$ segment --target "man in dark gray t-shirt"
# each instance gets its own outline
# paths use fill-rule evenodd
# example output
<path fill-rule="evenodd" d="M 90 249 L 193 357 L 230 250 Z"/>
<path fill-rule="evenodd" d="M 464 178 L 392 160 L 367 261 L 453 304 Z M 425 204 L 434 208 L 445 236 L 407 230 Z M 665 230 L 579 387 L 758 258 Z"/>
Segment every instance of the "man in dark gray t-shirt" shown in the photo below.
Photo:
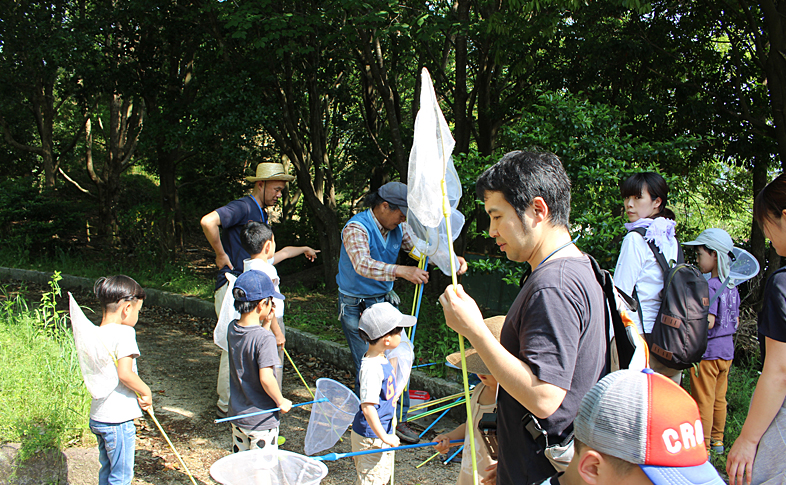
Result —
<path fill-rule="evenodd" d="M 482 197 L 491 220 L 489 234 L 512 261 L 529 262 L 532 271 L 507 315 L 499 342 L 490 334 L 474 301 L 459 285 L 456 292 L 450 286 L 440 298 L 448 325 L 468 338 L 500 385 L 497 414 L 497 435 L 499 443 L 499 459 L 497 467 L 486 479 L 495 476 L 498 484 L 529 484 L 542 481 L 556 472 L 544 454 L 545 446 L 563 442 L 569 435 L 582 397 L 606 372 L 606 342 L 604 297 L 588 259 L 572 242 L 568 228 L 570 205 L 570 182 L 558 158 L 551 153 L 511 152 L 480 176 L 477 183 L 478 196 Z M 538 425 L 548 436 L 536 438 L 531 433 Z"/>

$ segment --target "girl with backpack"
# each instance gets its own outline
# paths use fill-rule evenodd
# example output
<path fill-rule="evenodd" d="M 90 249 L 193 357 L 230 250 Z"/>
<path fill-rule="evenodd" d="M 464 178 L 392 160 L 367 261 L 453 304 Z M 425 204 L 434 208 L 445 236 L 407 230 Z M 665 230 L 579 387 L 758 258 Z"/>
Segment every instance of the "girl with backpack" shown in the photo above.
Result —
<path fill-rule="evenodd" d="M 615 267 L 614 280 L 616 288 L 638 304 L 637 311 L 628 312 L 640 332 L 646 339 L 651 332 L 661 304 L 661 291 L 664 287 L 663 271 L 647 242 L 653 241 L 667 261 L 677 260 L 680 249 L 675 234 L 675 217 L 673 212 L 666 207 L 668 200 L 668 186 L 662 176 L 653 172 L 642 172 L 631 175 L 621 186 L 621 193 L 624 200 L 624 208 L 629 221 L 625 226 L 628 232 L 623 241 L 621 250 Z M 662 366 L 653 357 L 650 362 L 654 369 L 679 383 L 681 375 L 679 371 Z M 645 231 L 644 236 L 637 231 Z"/>
<path fill-rule="evenodd" d="M 766 282 L 762 312 L 758 314 L 758 331 L 764 365 L 754 393 L 746 420 L 738 438 L 734 443 L 728 455 L 726 468 L 730 485 L 743 484 L 743 479 L 753 485 L 766 483 L 779 484 L 786 482 L 786 445 L 782 432 L 786 425 L 786 343 L 786 268 L 781 268 L 772 274 Z M 786 255 L 786 175 L 781 174 L 757 195 L 754 204 L 753 216 L 780 257 Z"/>

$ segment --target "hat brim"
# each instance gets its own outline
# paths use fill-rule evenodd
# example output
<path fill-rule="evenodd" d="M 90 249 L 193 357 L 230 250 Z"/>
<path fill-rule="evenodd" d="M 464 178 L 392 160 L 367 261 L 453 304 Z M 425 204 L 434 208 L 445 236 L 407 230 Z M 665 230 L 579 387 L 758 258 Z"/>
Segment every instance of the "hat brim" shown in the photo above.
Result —
<path fill-rule="evenodd" d="M 640 467 L 654 485 L 725 485 L 725 483 L 721 478 L 716 470 L 709 461 L 701 465 L 689 467 L 662 467 L 651 465 L 640 465 Z"/>
<path fill-rule="evenodd" d="M 402 319 L 397 326 L 406 328 L 413 327 L 417 322 L 417 318 L 414 316 L 406 315 L 402 315 Z"/>
<path fill-rule="evenodd" d="M 466 368 L 468 372 L 476 374 L 491 375 L 490 371 L 481 358 L 475 349 L 467 349 L 465 352 Z M 460 351 L 447 356 L 446 359 L 450 364 L 460 369 L 461 367 L 461 358 Z"/>
<path fill-rule="evenodd" d="M 248 182 L 252 182 L 254 183 L 260 181 L 280 181 L 291 182 L 295 180 L 295 177 L 291 175 L 277 175 L 270 177 L 264 177 L 248 176 L 244 179 Z"/>

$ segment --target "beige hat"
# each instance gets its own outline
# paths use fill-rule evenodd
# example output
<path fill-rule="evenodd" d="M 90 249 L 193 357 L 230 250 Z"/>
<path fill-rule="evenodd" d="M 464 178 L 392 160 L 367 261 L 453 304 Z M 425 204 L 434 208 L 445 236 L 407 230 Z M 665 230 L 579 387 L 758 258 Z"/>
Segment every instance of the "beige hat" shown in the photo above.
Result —
<path fill-rule="evenodd" d="M 287 174 L 282 163 L 270 162 L 264 162 L 258 164 L 256 168 L 256 176 L 248 176 L 244 179 L 249 182 L 266 181 L 283 181 L 290 182 L 294 180 L 294 176 Z"/>
<path fill-rule="evenodd" d="M 465 351 L 466 366 L 467 372 L 477 374 L 491 375 L 491 373 L 486 365 L 482 360 L 475 349 L 470 348 Z M 501 332 L 506 317 L 505 314 L 484 319 L 484 321 L 494 337 L 499 341 Z M 451 364 L 458 367 L 461 367 L 461 360 L 460 351 L 447 356 L 446 360 Z"/>

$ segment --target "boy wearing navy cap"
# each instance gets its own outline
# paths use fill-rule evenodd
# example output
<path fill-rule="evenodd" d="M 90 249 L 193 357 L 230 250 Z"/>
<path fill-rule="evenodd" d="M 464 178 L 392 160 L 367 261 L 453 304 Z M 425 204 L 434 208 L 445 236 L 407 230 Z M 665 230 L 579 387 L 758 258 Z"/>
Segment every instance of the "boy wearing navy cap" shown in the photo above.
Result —
<path fill-rule="evenodd" d="M 229 325 L 227 337 L 230 371 L 230 387 L 229 416 L 235 416 L 278 407 L 286 414 L 293 404 L 282 395 L 276 379 L 275 366 L 280 365 L 275 336 L 270 329 L 275 316 L 273 298 L 284 299 L 283 295 L 276 291 L 271 279 L 263 272 L 255 270 L 245 272 L 237 278 L 234 287 L 235 308 L 241 315 L 240 320 L 233 320 Z M 277 448 L 279 424 L 278 411 L 239 419 L 232 421 L 233 452 L 270 447 Z"/>

